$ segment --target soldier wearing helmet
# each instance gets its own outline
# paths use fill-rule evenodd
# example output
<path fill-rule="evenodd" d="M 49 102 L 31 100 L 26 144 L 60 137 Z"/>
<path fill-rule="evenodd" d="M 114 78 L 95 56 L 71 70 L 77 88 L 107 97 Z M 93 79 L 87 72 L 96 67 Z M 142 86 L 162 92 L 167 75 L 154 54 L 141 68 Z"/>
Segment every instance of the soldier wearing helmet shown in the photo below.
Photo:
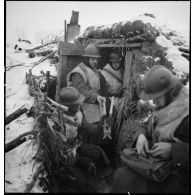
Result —
<path fill-rule="evenodd" d="M 90 173 L 96 170 L 96 167 L 104 166 L 110 163 L 110 161 L 107 156 L 103 149 L 99 145 L 90 144 L 89 141 L 92 137 L 97 137 L 101 138 L 101 137 L 104 115 L 100 120 L 98 124 L 91 124 L 87 122 L 82 112 L 81 111 L 80 106 L 84 103 L 85 98 L 76 88 L 72 87 L 65 87 L 60 90 L 59 97 L 59 104 L 66 106 L 69 110 L 60 110 L 64 126 L 64 131 L 61 132 L 67 140 L 67 143 L 71 143 L 71 147 L 69 148 L 68 157 L 68 161 L 71 157 L 72 159 L 70 166 L 74 166 L 73 173 L 72 173 L 75 178 L 78 186 L 79 184 L 86 193 L 89 187 L 87 184 L 87 178 L 85 178 L 86 174 Z M 57 113 L 53 113 L 51 117 L 55 117 L 55 121 L 61 123 L 57 120 L 60 120 L 58 111 Z M 76 148 L 75 150 L 71 150 L 71 148 Z M 83 181 L 80 180 L 83 179 Z"/>
<path fill-rule="evenodd" d="M 118 110 L 120 99 L 120 98 L 122 95 L 122 89 L 123 75 L 123 71 L 120 59 L 118 52 L 114 51 L 112 51 L 109 56 L 109 63 L 106 64 L 102 70 L 101 73 L 104 77 L 105 78 L 109 97 L 113 96 L 115 97 L 115 101 L 114 104 L 116 109 Z"/>
<path fill-rule="evenodd" d="M 172 74 L 167 68 L 161 65 L 155 65 L 146 75 L 143 80 L 143 83 L 141 95 L 141 99 L 146 100 L 144 101 L 151 100 L 156 104 L 156 112 L 153 113 L 147 122 L 138 126 L 133 140 L 132 148 L 124 149 L 121 156 L 123 161 L 127 163 L 128 167 L 118 169 L 115 174 L 111 192 L 149 193 L 189 193 L 189 123 L 189 89 L 182 85 L 177 77 Z M 140 160 L 136 162 L 136 166 L 132 167 L 132 157 L 128 159 L 134 148 L 134 153 L 144 160 Z M 146 162 L 150 162 L 147 165 Z"/>
<path fill-rule="evenodd" d="M 82 62 L 67 75 L 67 82 L 68 86 L 72 86 L 76 88 L 79 92 L 85 96 L 85 100 L 82 107 L 84 113 L 86 118 L 89 123 L 94 123 L 99 121 L 101 117 L 101 112 L 99 104 L 106 100 L 105 99 L 104 97 L 100 96 L 100 76 L 98 70 L 98 60 L 101 56 L 100 55 L 97 47 L 93 44 L 89 44 L 85 49 L 83 57 L 84 57 L 84 62 Z"/>

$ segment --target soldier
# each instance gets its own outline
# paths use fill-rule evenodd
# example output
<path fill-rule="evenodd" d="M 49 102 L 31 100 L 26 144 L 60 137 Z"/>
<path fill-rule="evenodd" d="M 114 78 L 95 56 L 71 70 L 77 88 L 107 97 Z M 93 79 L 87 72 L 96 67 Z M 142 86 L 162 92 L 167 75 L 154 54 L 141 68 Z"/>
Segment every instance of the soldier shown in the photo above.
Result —
<path fill-rule="evenodd" d="M 65 130 L 64 134 L 68 142 L 75 143 L 75 146 L 79 141 L 81 144 L 76 150 L 76 154 L 72 153 L 74 158 L 73 161 L 74 166 L 72 170 L 73 176 L 78 180 L 79 184 L 83 191 L 83 192 L 87 192 L 89 190 L 87 184 L 87 177 L 88 173 L 93 173 L 97 168 L 106 167 L 110 162 L 105 152 L 100 146 L 89 143 L 90 137 L 92 136 L 101 138 L 102 133 L 102 129 L 104 116 L 100 119 L 99 123 L 95 124 L 91 124 L 87 122 L 80 108 L 85 99 L 83 95 L 79 93 L 77 89 L 73 87 L 65 87 L 61 89 L 59 96 L 59 103 L 67 107 L 68 107 L 68 111 L 63 110 L 63 122 L 65 125 Z M 56 117 L 57 121 L 59 117 Z"/>
<path fill-rule="evenodd" d="M 107 87 L 108 95 L 110 97 L 114 96 L 114 103 L 116 110 L 118 110 L 120 99 L 122 96 L 122 92 L 123 92 L 122 88 L 123 76 L 123 72 L 122 65 L 119 58 L 119 54 L 115 52 L 111 52 L 109 56 L 109 63 L 105 65 L 106 66 L 102 69 L 101 73 L 104 77 L 105 78 Z"/>
<path fill-rule="evenodd" d="M 149 193 L 189 193 L 189 112 L 189 90 L 179 82 L 178 78 L 171 73 L 168 69 L 161 65 L 155 65 L 146 75 L 143 81 L 143 88 L 141 94 L 141 99 L 146 100 L 152 99 L 155 104 L 156 104 L 157 110 L 149 119 L 147 123 L 140 124 L 134 136 L 134 141 L 131 149 L 124 149 L 120 158 L 129 166 L 120 168 L 115 172 L 111 192 Z"/>
<path fill-rule="evenodd" d="M 72 70 L 67 76 L 67 85 L 70 86 L 75 87 L 79 92 L 85 96 L 85 100 L 82 106 L 83 111 L 85 115 L 86 119 L 89 123 L 94 123 L 99 121 L 102 115 L 101 110 L 99 104 L 100 104 L 106 99 L 104 97 L 100 95 L 100 90 L 104 88 L 99 85 L 101 85 L 100 76 L 101 76 L 98 71 L 98 58 L 100 58 L 101 57 L 97 48 L 94 44 L 90 44 L 85 48 L 85 52 L 83 56 L 84 58 L 85 56 L 85 61 L 80 63 L 77 67 Z"/>

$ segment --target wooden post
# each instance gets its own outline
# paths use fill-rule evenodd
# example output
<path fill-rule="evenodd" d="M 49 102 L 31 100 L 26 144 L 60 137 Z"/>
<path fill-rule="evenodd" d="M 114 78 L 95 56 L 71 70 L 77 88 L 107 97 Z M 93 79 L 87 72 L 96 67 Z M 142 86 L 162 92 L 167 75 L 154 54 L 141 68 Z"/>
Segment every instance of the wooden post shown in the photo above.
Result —
<path fill-rule="evenodd" d="M 5 122 L 6 126 L 8 124 L 20 116 L 28 111 L 28 109 L 27 108 L 22 106 L 22 107 L 18 109 L 11 114 L 6 117 Z"/>
<path fill-rule="evenodd" d="M 64 22 L 64 42 L 67 42 L 67 28 L 66 19 Z"/>
<path fill-rule="evenodd" d="M 49 81 L 50 75 L 50 71 L 47 71 L 46 74 L 46 88 L 48 96 L 49 96 Z"/>
<path fill-rule="evenodd" d="M 26 132 L 22 134 L 13 140 L 6 144 L 5 145 L 5 153 L 6 153 L 14 149 L 29 139 L 32 139 L 33 137 L 34 136 L 39 132 L 32 130 L 27 132 Z"/>
<path fill-rule="evenodd" d="M 126 88 L 127 89 L 129 85 L 129 81 L 131 76 L 131 69 L 133 61 L 133 51 L 127 51 L 125 58 L 125 68 L 123 82 L 123 88 Z"/>

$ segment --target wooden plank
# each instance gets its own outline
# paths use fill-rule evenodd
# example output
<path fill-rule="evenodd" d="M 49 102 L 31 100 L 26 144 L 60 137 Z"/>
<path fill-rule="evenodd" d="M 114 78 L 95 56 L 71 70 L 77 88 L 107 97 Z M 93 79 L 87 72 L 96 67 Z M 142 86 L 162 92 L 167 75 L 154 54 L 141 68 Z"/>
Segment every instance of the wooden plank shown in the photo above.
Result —
<path fill-rule="evenodd" d="M 97 44 L 97 47 L 101 48 L 108 47 L 106 48 L 111 47 L 122 47 L 137 48 L 141 48 L 142 47 L 142 43 L 113 43 L 103 44 L 99 43 L 101 44 Z"/>
<path fill-rule="evenodd" d="M 117 42 L 121 43 L 123 41 L 120 39 L 111 39 L 101 38 L 103 39 L 99 38 L 101 39 L 90 39 L 90 42 L 96 44 L 103 42 L 107 42 L 105 41 L 112 42 L 116 42 L 117 44 Z"/>
<path fill-rule="evenodd" d="M 59 55 L 83 55 L 84 53 L 84 47 L 81 45 L 73 43 L 64 42 L 60 41 L 59 44 Z"/>
<path fill-rule="evenodd" d="M 67 58 L 67 56 L 62 56 L 60 55 L 59 59 L 59 63 L 57 67 L 57 82 L 56 91 L 56 95 L 55 99 L 58 103 L 59 99 L 59 95 L 61 87 L 61 83 L 63 71 L 64 67 L 63 69 L 64 64 L 66 64 Z"/>
<path fill-rule="evenodd" d="M 84 50 L 76 49 L 69 49 L 63 48 L 61 49 L 59 54 L 61 55 L 65 55 L 69 56 L 72 55 L 76 56 L 79 55 L 83 55 L 84 54 Z"/>
<path fill-rule="evenodd" d="M 129 82 L 131 75 L 131 69 L 133 61 L 133 51 L 127 51 L 125 58 L 125 68 L 123 82 L 123 88 L 128 88 L 129 84 Z"/>
<path fill-rule="evenodd" d="M 67 42 L 67 30 L 66 19 L 64 22 L 64 41 Z"/>
<path fill-rule="evenodd" d="M 60 41 L 59 44 L 59 49 L 64 49 L 62 48 L 69 49 L 73 49 L 71 50 L 77 49 L 81 49 L 81 50 L 85 48 L 82 46 L 83 45 L 72 43 Z"/>

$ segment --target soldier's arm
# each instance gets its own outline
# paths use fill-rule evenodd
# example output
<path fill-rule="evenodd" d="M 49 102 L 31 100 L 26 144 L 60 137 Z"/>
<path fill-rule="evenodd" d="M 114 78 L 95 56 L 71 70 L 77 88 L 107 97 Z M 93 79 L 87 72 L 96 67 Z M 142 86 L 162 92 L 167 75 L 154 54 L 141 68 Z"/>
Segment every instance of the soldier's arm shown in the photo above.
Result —
<path fill-rule="evenodd" d="M 189 120 L 189 116 L 184 119 L 179 127 L 175 132 L 174 135 L 176 137 L 183 141 L 183 143 L 172 143 L 171 150 L 173 164 L 174 166 L 187 167 L 189 166 L 189 144 L 190 138 L 189 133 L 190 135 Z"/>
<path fill-rule="evenodd" d="M 72 76 L 71 80 L 72 82 L 72 87 L 75 87 L 79 92 L 85 96 L 85 102 L 91 103 L 95 103 L 98 95 L 99 94 L 95 91 L 90 89 L 89 85 L 85 83 L 84 79 L 77 73 L 74 73 Z"/>

